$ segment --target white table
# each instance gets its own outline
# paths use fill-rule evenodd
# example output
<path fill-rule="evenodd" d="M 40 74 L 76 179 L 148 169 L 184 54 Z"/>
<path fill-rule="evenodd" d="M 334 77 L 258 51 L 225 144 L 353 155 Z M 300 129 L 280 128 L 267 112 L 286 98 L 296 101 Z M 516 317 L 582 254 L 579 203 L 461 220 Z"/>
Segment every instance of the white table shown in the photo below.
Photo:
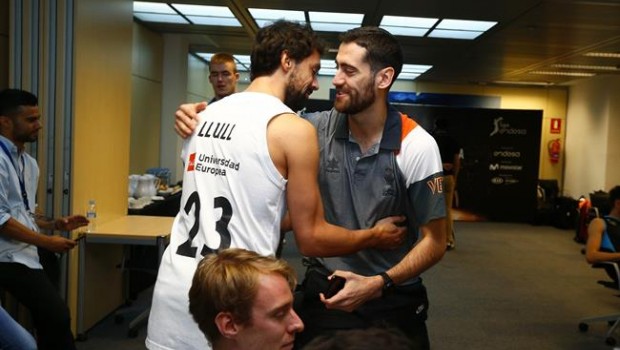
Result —
<path fill-rule="evenodd" d="M 78 339 L 85 339 L 84 320 L 84 314 L 86 254 L 87 252 L 86 243 L 118 244 L 123 245 L 155 245 L 158 249 L 158 266 L 169 238 L 174 217 L 143 216 L 137 215 L 127 215 L 102 224 L 97 225 L 96 229 L 92 232 L 84 233 L 85 237 L 79 241 L 78 264 L 78 295 L 77 318 L 77 335 Z M 136 322 L 140 320 L 133 320 Z"/>

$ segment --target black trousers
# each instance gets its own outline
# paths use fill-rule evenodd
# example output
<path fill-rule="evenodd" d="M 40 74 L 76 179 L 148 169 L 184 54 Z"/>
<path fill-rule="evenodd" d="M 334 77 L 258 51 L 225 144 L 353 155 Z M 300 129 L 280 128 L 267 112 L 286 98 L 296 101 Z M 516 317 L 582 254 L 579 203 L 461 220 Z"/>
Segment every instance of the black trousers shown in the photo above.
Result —
<path fill-rule="evenodd" d="M 430 346 L 426 325 L 428 302 L 426 290 L 421 282 L 411 286 L 403 287 L 398 287 L 380 298 L 371 300 L 353 312 L 327 309 L 320 300 L 318 294 L 327 290 L 327 274 L 310 266 L 306 273 L 304 281 L 295 294 L 295 310 L 303 321 L 305 326 L 304 331 L 296 337 L 295 349 L 300 349 L 313 339 L 320 335 L 331 334 L 338 330 L 355 329 L 362 329 L 373 327 L 397 328 L 407 336 L 412 344 L 412 349 L 428 350 Z"/>
<path fill-rule="evenodd" d="M 70 326 L 70 318 L 69 309 L 50 280 L 42 269 L 32 269 L 22 264 L 16 263 L 0 263 L 0 286 L 10 293 L 31 312 L 37 336 L 38 350 L 76 350 Z"/>

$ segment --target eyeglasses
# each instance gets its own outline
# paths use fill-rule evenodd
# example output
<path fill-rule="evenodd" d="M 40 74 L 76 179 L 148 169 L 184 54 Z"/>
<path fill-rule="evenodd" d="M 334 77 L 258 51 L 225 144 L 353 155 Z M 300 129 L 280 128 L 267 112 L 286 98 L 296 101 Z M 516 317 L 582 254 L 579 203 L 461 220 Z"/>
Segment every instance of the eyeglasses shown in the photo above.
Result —
<path fill-rule="evenodd" d="M 232 77 L 233 73 L 232 73 L 228 71 L 223 71 L 221 72 L 211 72 L 209 75 L 210 78 L 214 78 L 215 79 L 221 77 L 224 79 L 228 79 Z"/>

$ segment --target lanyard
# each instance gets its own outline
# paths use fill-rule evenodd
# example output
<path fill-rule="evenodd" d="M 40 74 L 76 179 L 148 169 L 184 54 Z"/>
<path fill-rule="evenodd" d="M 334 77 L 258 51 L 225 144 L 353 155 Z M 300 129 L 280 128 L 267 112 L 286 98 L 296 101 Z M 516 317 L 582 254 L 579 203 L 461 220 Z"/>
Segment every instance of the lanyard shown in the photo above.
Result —
<path fill-rule="evenodd" d="M 12 164 L 17 176 L 20 184 L 21 194 L 24 204 L 27 210 L 30 211 L 29 205 L 28 198 L 25 186 L 25 181 L 23 175 L 23 170 L 21 173 L 18 169 L 13 161 L 13 159 L 10 152 L 4 143 L 0 141 L 0 146 L 5 153 L 8 157 L 11 163 Z M 23 162 L 23 158 L 20 157 L 22 160 L 23 167 L 25 168 L 25 163 Z"/>

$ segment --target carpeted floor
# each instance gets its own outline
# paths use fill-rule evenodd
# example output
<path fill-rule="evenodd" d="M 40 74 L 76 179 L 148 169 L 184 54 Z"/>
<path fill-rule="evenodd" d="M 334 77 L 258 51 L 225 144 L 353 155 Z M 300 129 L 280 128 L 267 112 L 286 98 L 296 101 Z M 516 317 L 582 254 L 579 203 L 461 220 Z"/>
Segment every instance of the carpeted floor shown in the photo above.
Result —
<path fill-rule="evenodd" d="M 562 350 L 584 350 L 613 349 L 605 344 L 605 334 L 607 327 L 606 323 L 591 324 L 587 333 L 578 332 L 579 319 L 587 316 L 620 312 L 620 292 L 600 286 L 595 281 L 606 278 L 604 271 L 588 267 L 580 250 L 584 247 L 572 240 L 574 232 L 546 226 L 533 226 L 524 224 L 475 222 L 456 222 L 456 250 L 449 251 L 441 262 L 423 275 L 429 294 L 431 304 L 428 325 L 433 350 L 477 349 Z M 117 350 L 144 349 L 145 329 L 141 330 L 137 338 L 126 338 L 126 324 L 116 325 L 110 316 L 91 330 L 86 341 L 78 343 L 78 350 L 113 349 Z M 302 272 L 294 242 L 291 238 L 285 248 L 283 256 Z"/>

